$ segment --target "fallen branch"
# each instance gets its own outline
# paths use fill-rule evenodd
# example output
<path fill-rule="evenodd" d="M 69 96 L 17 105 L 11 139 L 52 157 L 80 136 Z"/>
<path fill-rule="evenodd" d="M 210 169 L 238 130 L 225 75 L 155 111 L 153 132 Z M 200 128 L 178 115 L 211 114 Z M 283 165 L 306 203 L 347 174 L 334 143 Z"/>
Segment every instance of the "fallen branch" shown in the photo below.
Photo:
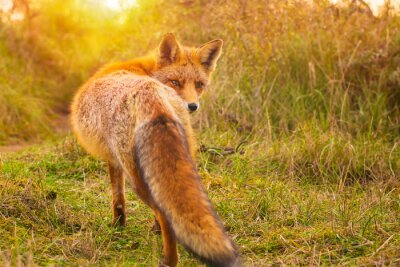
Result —
<path fill-rule="evenodd" d="M 243 145 L 244 144 L 248 142 L 246 141 L 241 141 L 235 148 L 231 147 L 208 147 L 202 144 L 200 145 L 199 150 L 201 152 L 206 152 L 215 155 L 223 156 L 237 153 L 242 154 L 244 154 L 244 150 L 242 148 L 240 151 L 240 149 Z"/>

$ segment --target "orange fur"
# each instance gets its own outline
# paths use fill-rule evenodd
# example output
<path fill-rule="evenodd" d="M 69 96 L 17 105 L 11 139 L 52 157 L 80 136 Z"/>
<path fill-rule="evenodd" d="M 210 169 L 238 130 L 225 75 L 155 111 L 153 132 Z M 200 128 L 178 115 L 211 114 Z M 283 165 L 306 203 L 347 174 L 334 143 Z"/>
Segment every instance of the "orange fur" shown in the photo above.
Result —
<path fill-rule="evenodd" d="M 105 66 L 98 71 L 92 78 L 96 79 L 111 73 L 122 70 L 131 72 L 137 75 L 149 76 L 171 87 L 185 100 L 187 104 L 194 103 L 199 104 L 199 99 L 209 82 L 212 71 L 215 71 L 216 63 L 221 53 L 223 41 L 218 39 L 211 41 L 197 48 L 185 47 L 180 45 L 172 34 L 167 34 L 164 38 L 158 49 L 152 55 L 138 58 L 125 62 L 112 63 Z M 179 86 L 172 82 L 173 81 L 179 81 Z M 199 87 L 200 83 L 203 86 Z"/>
<path fill-rule="evenodd" d="M 108 162 L 112 191 L 113 223 L 122 225 L 126 223 L 124 187 L 125 179 L 129 181 L 139 198 L 154 210 L 161 229 L 165 256 L 163 264 L 169 266 L 176 266 L 178 259 L 176 244 L 176 238 L 207 262 L 215 266 L 239 266 L 240 262 L 233 244 L 228 237 L 202 186 L 193 160 L 196 148 L 188 110 L 193 111 L 191 104 L 198 105 L 198 101 L 220 54 L 222 44 L 221 40 L 212 41 L 198 48 L 186 48 L 181 46 L 172 34 L 168 34 L 164 38 L 154 56 L 136 59 L 123 63 L 110 64 L 99 71 L 77 92 L 71 107 L 72 113 L 71 120 L 74 132 L 81 145 L 90 153 Z"/>

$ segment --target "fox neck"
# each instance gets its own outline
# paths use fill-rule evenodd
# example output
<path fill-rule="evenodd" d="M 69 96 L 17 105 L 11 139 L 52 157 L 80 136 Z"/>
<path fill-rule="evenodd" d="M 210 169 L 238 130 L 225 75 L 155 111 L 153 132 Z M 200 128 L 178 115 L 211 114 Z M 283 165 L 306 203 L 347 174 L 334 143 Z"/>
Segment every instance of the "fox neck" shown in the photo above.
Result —
<path fill-rule="evenodd" d="M 144 75 L 152 77 L 153 72 L 158 68 L 156 61 L 154 57 L 149 56 L 147 57 L 136 58 L 129 61 L 114 63 L 109 64 L 100 69 L 92 78 L 98 78 L 117 71 L 122 71 L 122 70 L 131 72 L 137 75 Z"/>
<path fill-rule="evenodd" d="M 126 70 L 134 73 L 140 75 L 152 76 L 153 72 L 158 68 L 155 58 L 151 56 L 147 56 L 149 57 L 143 57 L 134 59 L 127 62 L 121 63 L 121 67 Z"/>

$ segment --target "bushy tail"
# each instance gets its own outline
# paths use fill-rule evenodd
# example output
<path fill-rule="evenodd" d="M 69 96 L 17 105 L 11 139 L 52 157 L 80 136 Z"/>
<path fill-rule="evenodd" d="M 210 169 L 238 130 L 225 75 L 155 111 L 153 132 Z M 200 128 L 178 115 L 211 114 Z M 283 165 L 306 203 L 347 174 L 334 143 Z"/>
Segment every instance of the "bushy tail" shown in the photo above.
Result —
<path fill-rule="evenodd" d="M 184 131 L 180 123 L 164 115 L 139 126 L 135 129 L 135 158 L 141 177 L 148 186 L 152 196 L 160 209 L 166 217 L 180 242 L 204 261 L 212 266 L 239 266 L 240 262 L 234 246 L 227 235 L 206 194 L 201 184 L 200 179 L 190 155 Z"/>

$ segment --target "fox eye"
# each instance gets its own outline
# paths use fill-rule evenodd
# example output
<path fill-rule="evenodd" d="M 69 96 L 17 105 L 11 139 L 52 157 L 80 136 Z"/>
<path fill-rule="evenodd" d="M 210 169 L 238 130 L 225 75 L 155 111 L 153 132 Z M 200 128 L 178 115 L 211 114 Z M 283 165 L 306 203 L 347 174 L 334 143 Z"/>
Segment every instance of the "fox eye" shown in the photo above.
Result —
<path fill-rule="evenodd" d="M 170 81 L 174 86 L 179 87 L 180 87 L 180 82 L 177 80 L 170 80 Z"/>
<path fill-rule="evenodd" d="M 199 81 L 195 83 L 196 88 L 198 89 L 202 89 L 204 85 L 202 82 Z"/>

